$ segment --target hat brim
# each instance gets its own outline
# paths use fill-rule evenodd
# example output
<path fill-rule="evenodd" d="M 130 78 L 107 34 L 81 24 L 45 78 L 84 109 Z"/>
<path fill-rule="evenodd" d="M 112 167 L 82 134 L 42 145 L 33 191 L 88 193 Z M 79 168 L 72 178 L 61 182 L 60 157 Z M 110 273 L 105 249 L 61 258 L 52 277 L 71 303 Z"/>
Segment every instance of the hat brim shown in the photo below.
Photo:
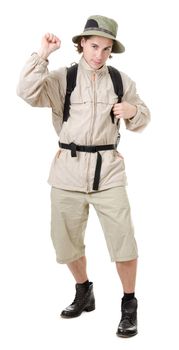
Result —
<path fill-rule="evenodd" d="M 114 40 L 113 41 L 112 53 L 121 53 L 125 51 L 125 48 L 123 44 L 117 40 L 111 35 L 107 33 L 104 33 L 100 31 L 95 30 L 91 30 L 87 31 L 86 29 L 86 31 L 79 35 L 73 37 L 72 40 L 74 43 L 78 43 L 79 39 L 85 36 L 99 36 L 107 38 Z"/>

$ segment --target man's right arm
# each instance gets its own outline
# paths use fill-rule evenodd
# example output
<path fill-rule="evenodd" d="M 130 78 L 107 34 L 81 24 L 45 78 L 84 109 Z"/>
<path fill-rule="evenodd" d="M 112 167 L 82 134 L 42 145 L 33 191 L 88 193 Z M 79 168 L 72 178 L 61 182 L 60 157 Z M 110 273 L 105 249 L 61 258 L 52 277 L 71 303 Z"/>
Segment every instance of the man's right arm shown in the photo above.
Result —
<path fill-rule="evenodd" d="M 49 55 L 60 47 L 60 41 L 57 37 L 52 34 L 47 33 L 42 39 L 41 46 L 38 53 L 33 53 L 25 65 L 21 72 L 17 88 L 17 95 L 28 103 L 33 106 L 42 107 L 52 107 L 56 102 L 55 98 L 58 90 L 59 93 L 59 79 L 55 75 L 55 73 L 50 74 L 47 67 L 48 65 L 48 61 L 47 59 Z"/>

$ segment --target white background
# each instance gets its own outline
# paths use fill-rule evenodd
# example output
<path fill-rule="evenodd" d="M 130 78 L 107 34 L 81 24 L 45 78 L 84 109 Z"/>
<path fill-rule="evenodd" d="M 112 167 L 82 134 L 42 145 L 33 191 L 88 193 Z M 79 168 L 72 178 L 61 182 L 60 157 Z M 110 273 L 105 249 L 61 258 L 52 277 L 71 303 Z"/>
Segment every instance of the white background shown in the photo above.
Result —
<path fill-rule="evenodd" d="M 177 237 L 179 233 L 178 216 L 179 173 L 178 168 L 178 77 L 178 18 L 177 1 L 112 0 L 104 3 L 95 0 L 67 2 L 55 1 L 7 1 L 0 8 L 1 38 L 1 52 L 0 97 L 1 101 L 0 156 L 1 169 L 0 194 L 1 205 L 0 252 L 1 285 L 0 289 L 1 349 L 44 349 L 55 350 L 63 347 L 67 349 L 87 349 L 103 347 L 113 349 L 146 349 L 168 347 L 172 344 L 178 345 L 178 264 L 179 246 Z M 57 148 L 58 139 L 51 123 L 51 110 L 32 108 L 15 95 L 20 71 L 32 52 L 38 50 L 42 35 L 49 30 L 61 38 L 62 44 L 61 49 L 50 57 L 49 69 L 54 69 L 78 60 L 79 56 L 75 51 L 71 37 L 78 34 L 83 30 L 87 17 L 94 14 L 100 14 L 114 18 L 119 24 L 118 37 L 127 49 L 123 55 L 114 55 L 110 64 L 127 73 L 137 84 L 139 95 L 150 108 L 152 121 L 142 133 L 132 133 L 122 128 L 121 143 L 118 148 L 125 158 L 128 181 L 128 190 L 140 255 L 136 291 L 139 302 L 139 336 L 126 340 L 118 339 L 115 334 L 120 317 L 120 303 L 122 292 L 120 281 L 115 270 L 115 265 L 110 262 L 102 231 L 94 210 L 91 208 L 86 234 L 89 279 L 93 281 L 97 306 L 95 311 L 72 320 L 62 320 L 59 315 L 62 309 L 72 302 L 74 295 L 74 280 L 65 266 L 56 264 L 55 256 L 50 237 L 50 188 L 47 182 L 50 165 Z"/>

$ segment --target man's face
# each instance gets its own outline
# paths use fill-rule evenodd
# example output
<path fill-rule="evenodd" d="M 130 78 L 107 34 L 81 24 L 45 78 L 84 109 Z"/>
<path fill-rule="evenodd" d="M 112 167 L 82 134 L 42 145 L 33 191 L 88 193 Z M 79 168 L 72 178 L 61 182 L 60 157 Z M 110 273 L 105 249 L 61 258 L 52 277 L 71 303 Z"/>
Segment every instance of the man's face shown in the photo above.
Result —
<path fill-rule="evenodd" d="M 83 37 L 81 40 L 81 45 L 83 49 L 83 55 L 86 61 L 89 65 L 89 66 L 95 70 L 96 70 L 102 67 L 105 63 L 109 57 L 111 53 L 113 44 L 113 40 L 111 39 L 106 38 L 98 36 L 93 36 L 86 40 Z"/>

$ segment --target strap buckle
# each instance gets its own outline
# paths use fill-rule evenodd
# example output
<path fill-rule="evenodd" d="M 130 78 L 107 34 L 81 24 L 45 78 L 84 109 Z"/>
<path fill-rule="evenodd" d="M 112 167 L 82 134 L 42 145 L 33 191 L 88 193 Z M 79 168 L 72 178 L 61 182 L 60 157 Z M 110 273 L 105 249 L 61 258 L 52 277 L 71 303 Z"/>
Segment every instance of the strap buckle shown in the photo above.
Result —
<path fill-rule="evenodd" d="M 71 157 L 77 157 L 77 152 L 76 154 L 77 146 L 76 144 L 72 142 L 73 143 L 68 144 L 70 145 L 71 153 Z"/>

